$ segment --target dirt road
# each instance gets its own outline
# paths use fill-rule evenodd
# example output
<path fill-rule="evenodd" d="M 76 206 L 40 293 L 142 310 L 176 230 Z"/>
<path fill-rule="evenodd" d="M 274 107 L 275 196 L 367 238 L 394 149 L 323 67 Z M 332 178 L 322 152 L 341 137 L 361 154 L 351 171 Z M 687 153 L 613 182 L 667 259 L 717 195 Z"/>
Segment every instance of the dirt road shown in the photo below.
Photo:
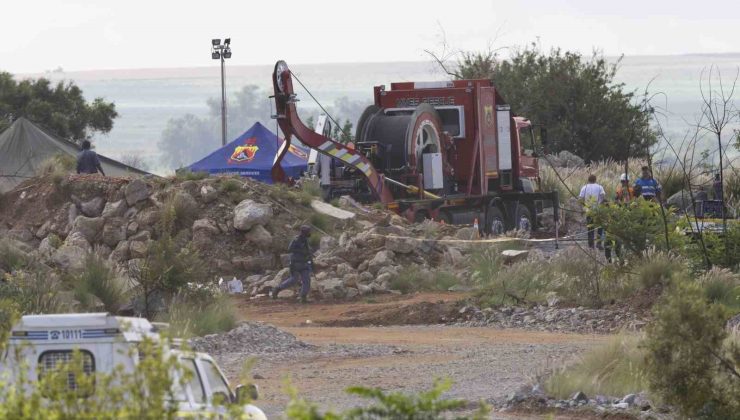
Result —
<path fill-rule="evenodd" d="M 281 414 L 288 400 L 284 387 L 286 379 L 299 390 L 301 396 L 326 408 L 342 409 L 361 401 L 343 392 L 350 385 L 361 385 L 406 392 L 417 392 L 429 388 L 435 378 L 450 378 L 455 382 L 448 396 L 475 401 L 501 402 L 512 392 L 532 379 L 602 340 L 602 336 L 431 325 L 364 326 L 340 327 L 316 326 L 320 324 L 336 325 L 338 321 L 359 324 L 358 319 L 376 319 L 378 314 L 400 313 L 405 308 L 417 308 L 425 303 L 452 302 L 465 296 L 458 293 L 418 294 L 412 297 L 387 297 L 380 301 L 351 303 L 298 305 L 289 301 L 238 301 L 243 319 L 267 322 L 293 334 L 301 340 L 317 346 L 316 351 L 291 355 L 280 354 L 261 356 L 254 371 L 263 396 L 259 404 L 271 417 Z M 508 418 L 497 414 L 495 418 Z"/>

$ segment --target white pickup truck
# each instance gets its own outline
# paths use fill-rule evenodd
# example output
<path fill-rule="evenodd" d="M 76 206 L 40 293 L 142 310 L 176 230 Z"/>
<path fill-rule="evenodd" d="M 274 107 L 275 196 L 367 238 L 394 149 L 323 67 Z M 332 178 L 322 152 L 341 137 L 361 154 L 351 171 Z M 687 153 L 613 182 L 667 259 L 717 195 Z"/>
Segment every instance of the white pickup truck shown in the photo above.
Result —
<path fill-rule="evenodd" d="M 1 371 L 14 371 L 12 367 L 17 366 L 16 353 L 28 364 L 30 378 L 36 378 L 42 369 L 54 368 L 58 364 L 71 360 L 73 350 L 78 348 L 83 359 L 84 369 L 90 373 L 97 372 L 110 373 L 116 365 L 123 365 L 125 369 L 132 370 L 136 367 L 139 358 L 136 347 L 144 337 L 160 340 L 159 329 L 163 324 L 152 323 L 142 318 L 119 317 L 104 313 L 26 315 L 12 328 L 8 350 L 0 358 Z M 215 361 L 207 354 L 180 350 L 174 347 L 167 350 L 178 356 L 183 370 L 192 372 L 191 380 L 183 386 L 176 386 L 175 394 L 179 417 L 188 418 L 206 413 L 225 414 L 225 408 L 214 404 L 214 400 L 237 402 L 257 398 L 256 386 L 239 386 L 233 390 Z M 265 414 L 254 405 L 244 404 L 244 412 L 247 418 L 257 420 L 267 419 Z"/>

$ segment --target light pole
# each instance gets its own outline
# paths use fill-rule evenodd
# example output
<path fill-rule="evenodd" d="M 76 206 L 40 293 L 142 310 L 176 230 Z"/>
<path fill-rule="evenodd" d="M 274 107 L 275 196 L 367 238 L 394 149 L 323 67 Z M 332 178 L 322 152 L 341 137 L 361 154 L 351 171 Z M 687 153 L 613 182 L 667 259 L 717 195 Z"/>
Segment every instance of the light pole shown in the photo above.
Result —
<path fill-rule="evenodd" d="M 212 39 L 212 59 L 216 60 L 220 59 L 221 63 L 221 78 L 222 108 L 221 112 L 222 122 L 222 146 L 226 145 L 226 134 L 227 130 L 226 115 L 225 88 L 224 75 L 225 63 L 225 59 L 231 59 L 230 38 L 226 38 L 222 45 L 220 39 Z"/>

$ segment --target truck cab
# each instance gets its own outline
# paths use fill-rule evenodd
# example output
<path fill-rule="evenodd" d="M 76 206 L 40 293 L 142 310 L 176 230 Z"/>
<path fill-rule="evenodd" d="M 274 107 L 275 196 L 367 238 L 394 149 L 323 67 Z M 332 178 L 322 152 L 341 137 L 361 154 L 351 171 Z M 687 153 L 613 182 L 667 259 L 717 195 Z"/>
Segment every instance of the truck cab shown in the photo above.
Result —
<path fill-rule="evenodd" d="M 45 370 L 54 368 L 72 360 L 73 352 L 77 349 L 82 358 L 84 374 L 111 374 L 116 366 L 122 366 L 126 372 L 137 368 L 142 356 L 139 345 L 145 338 L 160 341 L 160 332 L 167 324 L 152 323 L 142 318 L 112 316 L 106 313 L 26 315 L 12 328 L 8 348 L 0 358 L 0 368 L 9 374 L 11 381 L 16 380 L 19 374 L 16 368 L 24 363 L 27 369 L 25 373 L 30 378 L 38 378 Z M 173 377 L 175 401 L 169 402 L 177 405 L 179 418 L 187 418 L 209 413 L 216 416 L 225 414 L 225 409 L 217 404 L 219 400 L 229 402 L 243 401 L 248 397 L 256 399 L 256 387 L 238 387 L 233 389 L 212 357 L 206 354 L 168 347 L 166 351 L 176 355 L 183 372 L 193 373 L 187 383 L 181 386 L 179 378 Z M 247 418 L 258 420 L 266 419 L 264 413 L 255 406 L 247 404 L 242 407 Z M 73 387 L 75 383 L 73 377 L 69 383 Z"/>

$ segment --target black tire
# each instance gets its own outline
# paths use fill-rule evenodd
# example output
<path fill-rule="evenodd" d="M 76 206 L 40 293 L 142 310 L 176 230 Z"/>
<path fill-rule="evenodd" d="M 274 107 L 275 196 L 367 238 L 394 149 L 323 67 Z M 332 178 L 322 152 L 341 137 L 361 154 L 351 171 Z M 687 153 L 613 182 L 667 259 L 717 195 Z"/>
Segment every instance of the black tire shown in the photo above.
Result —
<path fill-rule="evenodd" d="M 494 236 L 500 236 L 504 234 L 506 230 L 506 226 L 505 221 L 503 214 L 499 208 L 495 206 L 491 206 L 488 210 L 487 214 L 485 230 L 489 233 Z"/>
<path fill-rule="evenodd" d="M 523 231 L 530 232 L 535 229 L 534 221 L 532 218 L 530 210 L 525 206 L 519 203 L 516 208 L 514 219 L 514 228 Z"/>

